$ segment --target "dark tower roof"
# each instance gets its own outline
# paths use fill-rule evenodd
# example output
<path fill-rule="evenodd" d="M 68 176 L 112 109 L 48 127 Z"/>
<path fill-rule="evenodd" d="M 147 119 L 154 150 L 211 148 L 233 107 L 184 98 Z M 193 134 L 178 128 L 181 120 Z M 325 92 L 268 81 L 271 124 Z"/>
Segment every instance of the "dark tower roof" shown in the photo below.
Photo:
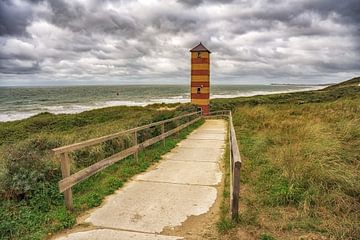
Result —
<path fill-rule="evenodd" d="M 199 44 L 189 51 L 192 52 L 207 52 L 212 53 L 200 42 Z"/>

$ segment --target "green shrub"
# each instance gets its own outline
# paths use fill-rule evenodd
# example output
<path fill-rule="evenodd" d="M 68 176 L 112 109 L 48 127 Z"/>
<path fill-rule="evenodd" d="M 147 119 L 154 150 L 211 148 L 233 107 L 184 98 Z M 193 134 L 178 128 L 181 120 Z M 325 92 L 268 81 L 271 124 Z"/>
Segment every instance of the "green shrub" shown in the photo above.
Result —
<path fill-rule="evenodd" d="M 139 153 L 139 163 L 135 163 L 133 158 L 129 157 L 105 169 L 73 187 L 75 212 L 71 213 L 65 209 L 63 197 L 58 188 L 58 182 L 61 178 L 59 159 L 55 158 L 51 152 L 53 148 L 96 137 L 102 136 L 144 124 L 165 119 L 186 113 L 187 110 L 193 110 L 194 106 L 187 104 L 175 110 L 165 110 L 159 111 L 155 108 L 129 107 L 114 107 L 90 111 L 77 114 L 67 114 L 55 115 L 47 113 L 40 114 L 31 118 L 19 121 L 0 123 L 0 239 L 44 239 L 51 233 L 73 226 L 77 215 L 83 211 L 92 207 L 98 206 L 106 195 L 110 194 L 123 185 L 123 183 L 135 174 L 145 171 L 152 163 L 158 161 L 161 155 L 173 148 L 177 142 L 193 129 L 199 126 L 200 122 L 184 130 L 175 137 L 168 137 L 165 148 L 162 142 L 147 148 L 145 153 Z M 91 147 L 76 151 L 70 154 L 72 172 L 77 171 L 132 145 L 132 136 L 122 136 Z M 139 142 L 161 133 L 161 128 L 157 127 L 138 134 Z M 166 125 L 168 130 L 177 125 Z"/>
<path fill-rule="evenodd" d="M 59 165 L 52 161 L 50 155 L 50 149 L 59 146 L 59 142 L 56 140 L 43 137 L 38 137 L 33 139 L 29 139 L 20 143 L 11 145 L 4 148 L 1 162 L 3 168 L 0 181 L 1 186 L 0 188 L 2 198 L 7 199 L 12 199 L 14 198 L 20 200 L 26 198 L 30 198 L 32 194 L 40 189 L 45 189 L 60 178 Z"/>

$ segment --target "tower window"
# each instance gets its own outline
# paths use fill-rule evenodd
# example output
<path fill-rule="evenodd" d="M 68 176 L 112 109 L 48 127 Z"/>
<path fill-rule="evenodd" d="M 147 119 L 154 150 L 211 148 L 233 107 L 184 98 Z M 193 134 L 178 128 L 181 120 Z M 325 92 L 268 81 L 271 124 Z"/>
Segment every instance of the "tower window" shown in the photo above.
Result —
<path fill-rule="evenodd" d="M 199 52 L 197 52 L 197 58 L 201 58 L 201 53 Z"/>
<path fill-rule="evenodd" d="M 201 88 L 199 86 L 197 89 L 197 93 L 199 94 L 201 90 Z"/>

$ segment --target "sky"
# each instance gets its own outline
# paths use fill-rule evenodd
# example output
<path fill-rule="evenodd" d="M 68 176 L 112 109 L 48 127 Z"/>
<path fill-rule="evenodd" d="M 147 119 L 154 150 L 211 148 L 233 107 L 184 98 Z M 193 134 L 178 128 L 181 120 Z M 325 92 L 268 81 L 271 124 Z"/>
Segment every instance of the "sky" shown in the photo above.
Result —
<path fill-rule="evenodd" d="M 0 0 L 0 85 L 61 85 L 106 84 L 188 84 L 190 76 L 190 57 L 189 50 L 201 41 L 211 52 L 211 82 L 217 84 L 240 84 L 301 83 L 316 84 L 342 81 L 360 75 L 360 0 L 354 0 L 197 0 L 140 0 L 136 1 L 94 0 Z"/>

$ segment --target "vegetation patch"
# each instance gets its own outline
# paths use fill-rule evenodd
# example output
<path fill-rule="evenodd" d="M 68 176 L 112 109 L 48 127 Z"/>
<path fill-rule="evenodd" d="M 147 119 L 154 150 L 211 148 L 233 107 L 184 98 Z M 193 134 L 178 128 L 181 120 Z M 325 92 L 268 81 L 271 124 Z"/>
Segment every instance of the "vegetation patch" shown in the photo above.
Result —
<path fill-rule="evenodd" d="M 236 224 L 231 220 L 230 213 L 230 207 L 229 202 L 230 204 L 230 170 L 229 153 L 230 155 L 229 148 L 229 144 L 228 142 L 225 151 L 225 153 L 222 160 L 223 161 L 224 171 L 224 177 L 223 182 L 224 186 L 222 196 L 220 208 L 220 217 L 217 223 L 217 227 L 220 233 L 224 234 L 236 226 Z"/>
<path fill-rule="evenodd" d="M 359 173 L 360 153 L 360 86 L 360 77 L 341 84 L 318 91 L 260 96 L 245 98 L 212 100 L 213 108 L 230 108 L 233 112 L 233 119 L 243 161 L 241 173 L 240 217 L 234 229 L 230 223 L 219 229 L 230 229 L 228 232 L 224 231 L 224 239 L 231 239 L 242 236 L 243 230 L 250 234 L 252 238 L 263 239 L 291 239 L 295 238 L 310 239 L 326 238 L 331 239 L 357 239 L 360 235 L 360 218 L 359 214 L 360 204 L 360 177 Z"/>
<path fill-rule="evenodd" d="M 153 107 L 115 107 L 95 110 L 78 114 L 66 115 L 41 114 L 25 120 L 12 122 L 0 123 L 0 215 L 0 239 L 44 239 L 63 229 L 72 227 L 76 221 L 76 217 L 86 210 L 100 205 L 104 197 L 114 192 L 133 176 L 144 171 L 152 164 L 160 160 L 162 155 L 170 150 L 189 133 L 200 125 L 201 121 L 166 139 L 165 147 L 161 141 L 149 147 L 140 152 L 138 163 L 131 156 L 105 169 L 73 187 L 74 211 L 69 213 L 65 208 L 63 196 L 58 189 L 58 182 L 61 178 L 59 162 L 51 153 L 51 149 L 57 147 L 108 134 L 141 125 L 170 118 L 197 110 L 192 105 L 182 105 L 173 110 L 160 111 Z M 131 138 L 124 136 L 71 154 L 73 172 L 88 166 L 131 145 Z M 154 128 L 140 133 L 138 138 L 140 142 L 160 133 L 160 129 Z M 166 125 L 166 130 L 176 127 L 176 123 L 170 123 Z"/>
<path fill-rule="evenodd" d="M 357 239 L 360 234 L 359 216 L 360 202 L 360 164 L 360 77 L 319 91 L 314 91 L 230 99 L 218 99 L 211 101 L 211 110 L 229 109 L 233 111 L 233 120 L 243 162 L 241 173 L 240 211 L 238 222 L 231 221 L 229 213 L 229 175 L 228 148 L 225 157 L 225 184 L 218 227 L 223 239 L 321 239 Z M 25 120 L 4 123 L 0 123 L 0 239 L 44 239 L 56 232 L 74 225 L 76 217 L 85 210 L 100 205 L 104 197 L 112 193 L 137 173 L 143 172 L 153 163 L 159 161 L 160 156 L 172 148 L 201 121 L 178 134 L 167 139 L 165 147 L 162 142 L 157 143 L 141 152 L 137 163 L 129 157 L 92 176 L 74 187 L 74 212 L 70 213 L 64 207 L 63 195 L 59 193 L 57 183 L 61 178 L 59 163 L 49 151 L 53 148 L 112 133 L 137 126 L 173 117 L 197 109 L 190 105 L 177 105 L 170 108 L 155 105 L 148 107 L 115 107 L 95 110 L 73 115 L 44 113 Z M 106 142 L 71 154 L 73 172 L 90 165 L 127 147 L 132 144 L 130 136 Z M 160 133 L 160 127 L 142 131 L 138 138 L 140 142 Z M 167 124 L 167 130 L 176 127 L 176 123 Z"/>

